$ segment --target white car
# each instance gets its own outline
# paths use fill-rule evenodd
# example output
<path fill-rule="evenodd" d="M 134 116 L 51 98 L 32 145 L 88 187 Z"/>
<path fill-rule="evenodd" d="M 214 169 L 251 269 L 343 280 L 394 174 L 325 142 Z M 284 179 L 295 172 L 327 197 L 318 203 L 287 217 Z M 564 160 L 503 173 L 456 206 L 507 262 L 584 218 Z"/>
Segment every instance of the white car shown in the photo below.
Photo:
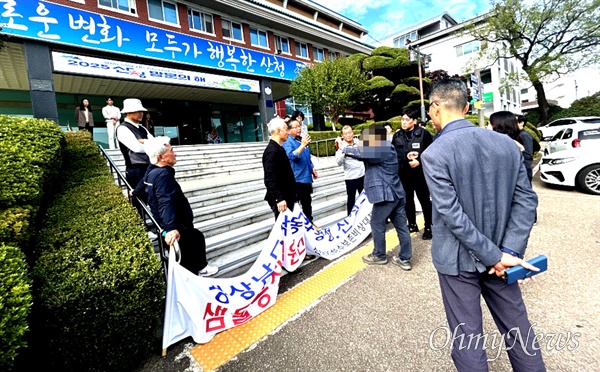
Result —
<path fill-rule="evenodd" d="M 558 132 L 546 145 L 544 151 L 544 155 L 546 155 L 572 148 L 583 147 L 595 147 L 600 148 L 600 126 L 594 129 L 588 129 L 588 125 L 578 125 L 572 128 L 565 128 Z"/>
<path fill-rule="evenodd" d="M 537 128 L 542 132 L 542 140 L 547 141 L 551 139 L 560 131 L 567 128 L 572 128 L 576 126 L 582 125 L 590 125 L 590 129 L 600 126 L 600 117 L 592 116 L 588 117 L 574 117 L 564 118 L 553 121 L 546 125 Z"/>
<path fill-rule="evenodd" d="M 541 180 L 547 183 L 566 186 L 576 186 L 580 188 L 584 191 L 593 194 L 600 195 L 600 147 L 579 147 L 553 153 L 543 157 L 540 167 Z"/>

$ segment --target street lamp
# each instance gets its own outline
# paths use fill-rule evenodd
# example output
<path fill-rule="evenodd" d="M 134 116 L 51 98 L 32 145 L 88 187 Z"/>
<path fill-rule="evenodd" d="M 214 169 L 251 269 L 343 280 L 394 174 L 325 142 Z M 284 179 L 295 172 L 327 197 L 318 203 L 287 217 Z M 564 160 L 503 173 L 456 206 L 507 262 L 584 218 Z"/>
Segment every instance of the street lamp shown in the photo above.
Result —
<path fill-rule="evenodd" d="M 418 65 L 419 83 L 420 94 L 421 104 L 421 116 L 422 124 L 426 122 L 425 108 L 424 101 L 423 85 L 422 76 L 420 45 L 416 45 L 416 48 L 410 45 L 411 40 L 406 40 L 405 45 L 407 45 L 408 49 L 413 52 L 416 52 L 418 61 L 417 60 Z M 424 56 L 425 60 L 429 61 L 430 56 Z"/>

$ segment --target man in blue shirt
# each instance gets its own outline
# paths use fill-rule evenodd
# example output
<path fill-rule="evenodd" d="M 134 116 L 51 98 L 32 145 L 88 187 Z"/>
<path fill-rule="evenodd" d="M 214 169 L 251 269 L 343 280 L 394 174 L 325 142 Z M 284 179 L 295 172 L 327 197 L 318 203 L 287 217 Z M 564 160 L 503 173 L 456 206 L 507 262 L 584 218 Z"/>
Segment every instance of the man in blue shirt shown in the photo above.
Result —
<path fill-rule="evenodd" d="M 288 139 L 282 144 L 289 159 L 296 181 L 296 196 L 302 207 L 303 212 L 310 221 L 313 222 L 312 207 L 312 200 L 311 195 L 313 190 L 312 186 L 313 178 L 318 179 L 318 174 L 312 162 L 309 148 L 310 140 L 310 135 L 307 134 L 303 139 L 301 136 L 301 124 L 296 120 L 288 121 L 289 131 Z"/>

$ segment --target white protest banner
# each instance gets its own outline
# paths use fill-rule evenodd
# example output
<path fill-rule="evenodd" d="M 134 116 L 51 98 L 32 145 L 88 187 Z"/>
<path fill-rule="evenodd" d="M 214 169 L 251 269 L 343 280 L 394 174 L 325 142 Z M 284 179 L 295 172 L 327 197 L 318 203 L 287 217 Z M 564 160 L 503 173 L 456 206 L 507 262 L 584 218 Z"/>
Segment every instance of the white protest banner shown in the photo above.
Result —
<path fill-rule="evenodd" d="M 364 191 L 358 198 L 349 216 L 334 224 L 319 231 L 312 231 L 306 234 L 306 243 L 309 253 L 331 260 L 337 258 L 355 248 L 368 237 L 371 232 L 370 221 L 372 206 L 368 201 Z"/>
<path fill-rule="evenodd" d="M 297 204 L 293 211 L 287 210 L 280 214 L 259 256 L 248 272 L 235 278 L 206 278 L 197 276 L 182 267 L 176 260 L 172 249 L 170 249 L 163 340 L 163 349 L 189 336 L 197 343 L 207 343 L 219 332 L 243 324 L 272 306 L 276 300 L 282 268 L 292 272 L 300 266 L 308 250 L 328 259 L 333 259 L 353 249 L 370 234 L 370 217 L 372 206 L 362 193 L 348 218 L 317 232 Z"/>

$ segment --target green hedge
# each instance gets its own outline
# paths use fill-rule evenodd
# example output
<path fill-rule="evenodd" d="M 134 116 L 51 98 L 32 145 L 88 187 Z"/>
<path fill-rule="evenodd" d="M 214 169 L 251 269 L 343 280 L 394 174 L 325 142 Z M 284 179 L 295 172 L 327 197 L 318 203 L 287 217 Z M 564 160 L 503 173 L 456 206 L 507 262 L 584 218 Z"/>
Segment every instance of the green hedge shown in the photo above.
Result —
<path fill-rule="evenodd" d="M 59 127 L 54 122 L 47 120 L 11 117 L 0 115 L 0 174 L 0 209 L 5 209 L 12 206 L 23 206 L 28 205 L 36 207 L 40 206 L 43 195 L 43 191 L 48 182 L 53 180 L 60 170 L 60 153 L 63 142 L 63 135 Z"/>
<path fill-rule="evenodd" d="M 30 242 L 35 230 L 39 211 L 43 210 L 45 201 L 49 194 L 46 190 L 52 190 L 61 168 L 61 154 L 64 138 L 59 126 L 48 120 L 21 118 L 0 115 L 0 370 L 12 368 L 15 358 L 26 344 L 24 337 L 29 327 L 27 318 L 32 306 L 30 283 L 26 256 L 31 254 Z"/>
<path fill-rule="evenodd" d="M 155 344 L 165 290 L 161 265 L 148 239 L 140 218 L 115 184 L 106 164 L 87 134 L 82 132 L 67 133 L 67 146 L 65 150 L 64 187 L 48 209 L 42 230 L 38 235 L 37 248 L 41 254 L 34 268 L 34 278 L 39 296 L 36 307 L 36 318 L 42 324 L 36 337 L 41 337 L 51 365 L 62 370 L 91 370 L 98 371 L 125 370 L 133 368 L 143 359 Z"/>
<path fill-rule="evenodd" d="M 320 141 L 327 139 L 334 139 L 340 137 L 341 133 L 337 131 L 316 131 L 314 132 L 309 132 L 311 139 L 311 143 L 309 146 L 311 155 L 323 157 L 324 156 L 331 156 L 335 155 L 335 141 L 329 141 L 316 144 L 315 142 Z M 318 153 L 317 150 L 317 145 L 318 147 Z"/>
<path fill-rule="evenodd" d="M 0 243 L 0 370 L 10 369 L 19 349 L 26 346 L 24 336 L 28 328 L 27 318 L 29 314 L 32 303 L 32 297 L 30 289 L 30 282 L 24 253 L 18 248 L 13 246 Z"/>

